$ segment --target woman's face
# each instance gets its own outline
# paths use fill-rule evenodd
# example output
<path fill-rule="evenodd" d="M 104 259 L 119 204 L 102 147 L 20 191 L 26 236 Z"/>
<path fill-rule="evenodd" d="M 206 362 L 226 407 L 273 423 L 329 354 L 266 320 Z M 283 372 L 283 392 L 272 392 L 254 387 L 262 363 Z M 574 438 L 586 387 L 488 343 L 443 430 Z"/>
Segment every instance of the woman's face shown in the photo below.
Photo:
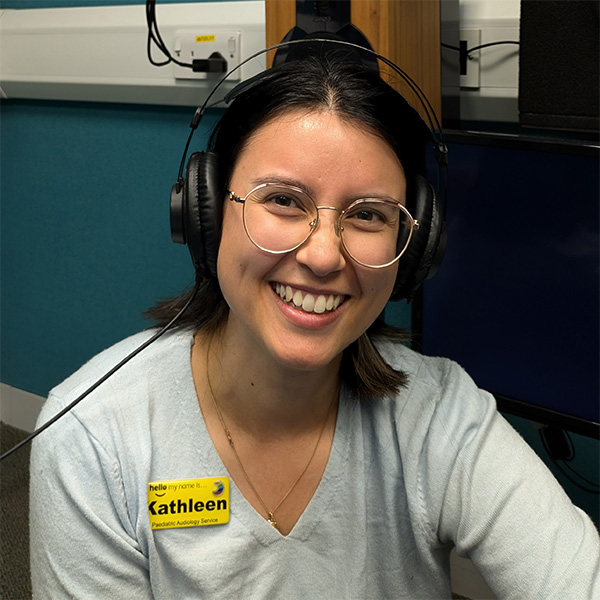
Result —
<path fill-rule="evenodd" d="M 343 350 L 368 328 L 383 309 L 392 291 L 398 264 L 381 269 L 372 269 L 358 265 L 345 254 L 333 225 L 339 213 L 332 210 L 320 210 L 320 226 L 300 248 L 283 255 L 268 254 L 252 244 L 244 230 L 242 204 L 226 201 L 224 209 L 223 230 L 218 259 L 218 277 L 223 294 L 230 308 L 226 336 L 239 350 L 292 369 L 313 370 L 336 364 Z M 405 202 L 406 182 L 402 166 L 390 146 L 378 136 L 342 120 L 329 111 L 314 112 L 296 111 L 271 120 L 253 134 L 239 156 L 232 175 L 229 189 L 241 198 L 258 185 L 269 182 L 286 183 L 306 190 L 317 205 L 343 209 L 358 198 L 384 196 Z M 289 293 L 285 299 L 280 298 L 281 289 Z"/>

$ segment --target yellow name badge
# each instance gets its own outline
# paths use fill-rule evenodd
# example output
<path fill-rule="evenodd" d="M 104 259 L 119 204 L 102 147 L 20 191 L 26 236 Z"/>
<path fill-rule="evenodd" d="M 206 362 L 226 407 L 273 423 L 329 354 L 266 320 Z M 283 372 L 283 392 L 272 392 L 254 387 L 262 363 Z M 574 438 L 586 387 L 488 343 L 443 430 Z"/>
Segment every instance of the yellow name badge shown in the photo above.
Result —
<path fill-rule="evenodd" d="M 189 527 L 223 524 L 229 522 L 229 479 L 225 477 L 152 482 L 148 483 L 148 510 L 151 529 L 159 529 Z"/>

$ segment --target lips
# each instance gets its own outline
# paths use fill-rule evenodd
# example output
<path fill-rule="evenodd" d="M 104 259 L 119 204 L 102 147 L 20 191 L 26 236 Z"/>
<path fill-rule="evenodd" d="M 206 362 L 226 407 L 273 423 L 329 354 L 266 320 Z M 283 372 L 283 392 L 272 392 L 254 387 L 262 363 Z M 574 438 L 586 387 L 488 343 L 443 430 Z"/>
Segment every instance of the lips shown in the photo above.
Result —
<path fill-rule="evenodd" d="M 298 289 L 292 288 L 291 286 L 278 283 L 273 283 L 273 290 L 278 294 L 282 301 L 306 312 L 320 314 L 333 311 L 344 301 L 345 295 L 327 294 L 315 294 L 304 292 Z"/>

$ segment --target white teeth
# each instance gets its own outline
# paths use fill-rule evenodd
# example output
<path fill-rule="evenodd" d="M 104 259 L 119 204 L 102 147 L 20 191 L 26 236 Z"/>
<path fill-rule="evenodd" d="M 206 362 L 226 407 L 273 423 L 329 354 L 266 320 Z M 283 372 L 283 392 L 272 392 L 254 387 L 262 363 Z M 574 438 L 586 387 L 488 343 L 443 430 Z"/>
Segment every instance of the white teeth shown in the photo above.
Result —
<path fill-rule="evenodd" d="M 325 296 L 321 295 L 319 295 L 316 301 L 313 309 L 315 313 L 321 314 L 325 312 L 327 300 L 326 300 Z"/>
<path fill-rule="evenodd" d="M 295 306 L 298 307 L 302 306 L 303 301 L 301 292 L 300 291 L 296 291 L 292 299 Z"/>
<path fill-rule="evenodd" d="M 315 304 L 315 298 L 311 294 L 307 294 L 304 299 L 302 303 L 302 309 L 306 312 L 313 312 L 313 311 Z"/>
<path fill-rule="evenodd" d="M 306 312 L 321 314 L 327 311 L 335 310 L 343 301 L 343 295 L 328 295 L 330 296 L 320 295 L 316 296 L 308 293 L 303 296 L 302 292 L 299 290 L 294 291 L 291 287 L 276 283 L 273 288 L 283 301 L 289 304 L 290 303 Z"/>

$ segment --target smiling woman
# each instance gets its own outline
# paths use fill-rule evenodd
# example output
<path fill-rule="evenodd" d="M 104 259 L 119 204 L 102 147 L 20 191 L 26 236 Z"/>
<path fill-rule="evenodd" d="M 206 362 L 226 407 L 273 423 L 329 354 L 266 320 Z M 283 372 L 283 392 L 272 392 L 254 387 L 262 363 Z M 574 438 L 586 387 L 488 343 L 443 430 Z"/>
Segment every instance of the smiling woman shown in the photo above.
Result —
<path fill-rule="evenodd" d="M 214 132 L 208 152 L 192 154 L 182 189 L 183 230 L 196 270 L 199 293 L 187 292 L 148 311 L 160 326 L 192 302 L 175 329 L 164 335 L 56 424 L 51 437 L 38 438 L 33 445 L 31 480 L 32 581 L 36 597 L 209 598 L 450 598 L 449 556 L 452 548 L 471 558 L 497 595 L 506 598 L 589 598 L 599 591 L 599 537 L 588 517 L 572 505 L 556 481 L 498 413 L 492 396 L 478 389 L 461 368 L 445 359 L 423 357 L 399 342 L 403 336 L 379 319 L 387 300 L 411 297 L 429 270 L 442 227 L 436 221 L 435 194 L 424 178 L 424 146 L 431 134 L 415 111 L 373 71 L 339 54 L 328 53 L 283 63 L 239 91 Z M 43 423 L 107 369 L 154 334 L 151 330 L 124 341 L 95 358 L 52 392 L 39 421 Z"/>
<path fill-rule="evenodd" d="M 433 191 L 425 180 L 425 144 L 431 140 L 431 133 L 416 111 L 376 73 L 339 57 L 325 65 L 321 60 L 306 60 L 300 69 L 293 62 L 262 76 L 259 86 L 244 87 L 218 125 L 211 140 L 209 153 L 193 155 L 188 166 L 187 183 L 190 190 L 217 189 L 221 198 L 198 201 L 193 195 L 188 200 L 191 222 L 213 229 L 212 222 L 206 218 L 207 206 L 225 206 L 225 214 L 231 209 L 225 197 L 243 204 L 240 218 L 247 236 L 235 236 L 243 244 L 252 243 L 264 251 L 255 256 L 266 261 L 269 254 L 294 252 L 301 257 L 317 248 L 321 253 L 320 259 L 350 261 L 349 271 L 362 273 L 375 283 L 389 277 L 394 281 L 385 300 L 411 298 L 427 274 L 439 236 L 439 226 L 431 221 L 435 200 Z M 388 326 L 378 317 L 384 306 L 370 300 L 367 326 L 349 343 L 341 355 L 342 377 L 366 400 L 397 389 L 404 383 L 404 374 L 383 361 L 371 341 L 380 336 L 403 342 L 405 334 Z M 210 276 L 180 324 L 210 331 L 221 326 L 231 306 L 222 296 L 222 281 Z M 358 213 L 350 212 L 334 226 L 330 222 L 332 216 L 369 200 L 386 205 L 387 227 L 375 237 L 387 240 L 380 255 L 372 252 L 383 246 L 372 237 L 367 240 L 348 224 Z M 279 221 L 264 219 L 264 191 L 275 184 L 284 185 L 296 203 L 303 203 L 307 216 L 294 222 L 294 234 Z M 307 307 L 320 296 L 339 297 L 340 313 L 347 310 L 344 290 L 324 289 L 322 280 L 314 290 L 292 285 L 295 281 L 273 282 L 271 287 L 288 286 L 293 301 L 287 304 Z M 147 313 L 161 325 L 166 324 L 190 298 L 187 294 L 159 305 Z M 247 167 L 267 152 L 278 159 L 278 165 L 263 160 L 260 170 Z M 206 256 L 196 270 L 206 272 L 206 258 L 217 251 L 202 248 Z M 327 256 L 323 241 L 332 238 L 335 251 Z M 234 171 L 245 174 L 244 186 L 233 181 Z M 414 217 L 418 214 L 428 218 L 422 228 Z M 188 242 L 195 262 L 193 242 Z M 320 190 L 312 183 L 321 179 Z M 215 237 L 221 238 L 221 223 Z M 187 237 L 199 238 L 193 230 Z M 335 199 L 330 191 L 338 188 Z M 324 265 L 313 265 L 320 271 Z M 363 182 L 356 178 L 363 173 Z"/>

